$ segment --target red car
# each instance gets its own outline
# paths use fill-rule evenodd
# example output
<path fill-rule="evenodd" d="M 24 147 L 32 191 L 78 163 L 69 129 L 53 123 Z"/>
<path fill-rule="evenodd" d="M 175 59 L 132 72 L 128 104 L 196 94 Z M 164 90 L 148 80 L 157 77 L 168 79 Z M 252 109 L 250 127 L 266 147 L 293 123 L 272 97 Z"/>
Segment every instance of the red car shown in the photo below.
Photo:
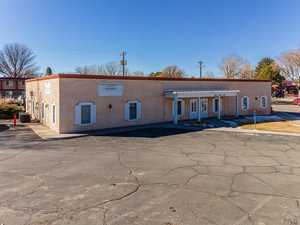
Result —
<path fill-rule="evenodd" d="M 300 105 L 300 97 L 298 97 L 293 100 L 293 104 Z"/>

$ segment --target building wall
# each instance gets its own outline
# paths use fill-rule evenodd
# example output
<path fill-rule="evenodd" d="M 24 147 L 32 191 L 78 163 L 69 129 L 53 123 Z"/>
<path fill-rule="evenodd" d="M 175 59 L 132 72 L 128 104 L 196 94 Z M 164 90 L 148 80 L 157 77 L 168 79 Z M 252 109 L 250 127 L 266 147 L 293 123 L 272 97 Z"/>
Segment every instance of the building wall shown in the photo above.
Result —
<path fill-rule="evenodd" d="M 32 82 L 26 82 L 26 112 L 30 113 L 33 120 L 37 120 L 41 122 L 41 123 L 59 133 L 59 127 L 61 123 L 60 118 L 60 88 L 59 84 L 60 80 L 58 79 L 51 79 L 47 80 L 39 80 Z M 55 122 L 53 119 L 53 106 L 55 106 Z M 42 108 L 44 108 L 44 112 L 43 114 Z"/>
<path fill-rule="evenodd" d="M 37 103 L 55 104 L 57 112 L 58 122 L 54 125 L 46 121 L 42 122 L 60 133 L 77 132 L 85 130 L 98 129 L 117 127 L 138 125 L 168 121 L 172 121 L 172 99 L 164 97 L 164 91 L 170 89 L 223 89 L 240 90 L 239 100 L 239 104 L 240 115 L 248 115 L 253 113 L 254 109 L 255 96 L 267 96 L 268 100 L 268 107 L 264 109 L 257 107 L 258 114 L 268 114 L 272 111 L 270 106 L 271 98 L 271 82 L 239 81 L 200 81 L 196 80 L 190 81 L 154 80 L 102 79 L 57 78 L 45 80 L 27 82 L 26 97 L 30 99 L 30 92 L 33 91 L 33 98 L 37 98 Z M 96 104 L 96 124 L 84 126 L 75 125 L 75 105 L 83 102 L 91 102 Z M 124 87 L 123 95 L 114 97 L 103 97 L 97 96 L 97 89 L 98 85 L 107 83 L 120 84 Z M 134 121 L 126 121 L 124 115 L 126 101 L 137 100 L 141 102 L 142 116 L 140 120 Z M 236 97 L 226 97 L 222 99 L 223 103 L 223 115 L 235 115 L 236 111 Z M 250 104 L 249 110 L 245 111 L 241 110 L 241 96 L 249 96 Z M 179 119 L 189 119 L 189 99 L 184 99 L 185 107 L 185 114 Z M 51 82 L 51 95 L 45 95 L 41 88 L 44 87 L 46 82 Z M 217 116 L 212 110 L 212 98 L 208 98 L 209 117 Z"/>

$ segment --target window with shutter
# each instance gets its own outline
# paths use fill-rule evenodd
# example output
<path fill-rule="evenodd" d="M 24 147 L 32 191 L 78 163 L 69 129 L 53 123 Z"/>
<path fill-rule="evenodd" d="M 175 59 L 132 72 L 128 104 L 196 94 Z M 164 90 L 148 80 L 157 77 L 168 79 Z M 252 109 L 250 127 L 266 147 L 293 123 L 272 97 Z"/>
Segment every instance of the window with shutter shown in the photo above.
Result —
<path fill-rule="evenodd" d="M 138 101 L 130 101 L 125 104 L 125 119 L 131 121 L 135 121 L 141 119 L 141 103 Z"/>
<path fill-rule="evenodd" d="M 260 101 L 261 108 L 266 108 L 267 106 L 267 97 L 265 96 L 261 96 Z"/>
<path fill-rule="evenodd" d="M 247 96 L 243 96 L 242 99 L 241 103 L 242 105 L 241 106 L 243 111 L 245 111 L 249 109 L 249 97 Z"/>
<path fill-rule="evenodd" d="M 86 102 L 87 103 L 80 103 L 75 106 L 75 124 L 80 125 L 89 125 L 95 123 L 96 123 L 96 106 L 94 103 L 90 103 Z"/>

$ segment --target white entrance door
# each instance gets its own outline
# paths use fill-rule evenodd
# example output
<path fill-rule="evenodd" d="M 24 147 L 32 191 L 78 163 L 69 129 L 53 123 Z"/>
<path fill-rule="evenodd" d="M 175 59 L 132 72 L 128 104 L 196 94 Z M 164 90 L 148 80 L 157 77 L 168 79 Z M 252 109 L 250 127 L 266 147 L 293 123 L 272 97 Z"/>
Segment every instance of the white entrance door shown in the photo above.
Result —
<path fill-rule="evenodd" d="M 198 104 L 197 99 L 191 99 L 190 102 L 190 119 L 197 119 L 198 117 Z"/>
<path fill-rule="evenodd" d="M 201 118 L 207 118 L 208 116 L 208 99 L 206 98 L 201 98 Z"/>

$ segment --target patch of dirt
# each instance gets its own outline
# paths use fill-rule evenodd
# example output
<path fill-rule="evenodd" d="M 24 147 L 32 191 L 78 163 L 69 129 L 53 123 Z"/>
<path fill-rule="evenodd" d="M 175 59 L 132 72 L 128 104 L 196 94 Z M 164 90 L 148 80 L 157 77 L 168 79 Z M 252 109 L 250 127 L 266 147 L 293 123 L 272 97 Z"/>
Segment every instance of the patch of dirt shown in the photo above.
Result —
<path fill-rule="evenodd" d="M 256 125 L 256 129 L 259 130 L 268 131 L 281 132 L 300 133 L 300 126 L 297 126 L 299 125 L 295 123 L 290 121 L 282 121 L 278 122 L 271 122 L 259 123 Z M 242 125 L 241 128 L 248 129 L 255 129 L 255 125 L 253 124 L 249 124 L 247 125 Z"/>

